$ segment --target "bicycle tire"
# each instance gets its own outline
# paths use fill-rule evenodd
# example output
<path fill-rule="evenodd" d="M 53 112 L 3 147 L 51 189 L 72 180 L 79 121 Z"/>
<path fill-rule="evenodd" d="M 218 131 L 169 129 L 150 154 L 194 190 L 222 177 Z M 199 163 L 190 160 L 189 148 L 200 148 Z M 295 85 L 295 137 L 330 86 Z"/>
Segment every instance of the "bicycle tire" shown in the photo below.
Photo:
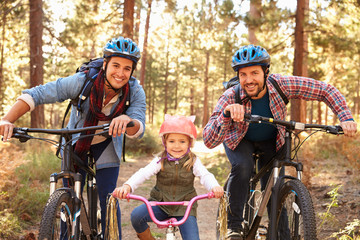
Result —
<path fill-rule="evenodd" d="M 74 216 L 73 211 L 74 203 L 70 193 L 64 190 L 56 190 L 50 197 L 44 209 L 40 225 L 39 234 L 39 240 L 47 240 L 66 239 L 70 239 L 71 235 L 72 225 L 72 216 Z M 66 223 L 67 228 L 66 232 L 61 233 L 62 235 L 60 237 L 60 225 L 62 221 Z"/>
<path fill-rule="evenodd" d="M 283 183 L 280 189 L 279 196 L 279 200 L 277 206 L 277 217 L 276 219 L 277 239 L 292 239 L 315 240 L 317 239 L 316 232 L 316 224 L 315 213 L 310 193 L 302 182 L 296 179 L 293 179 Z M 281 213 L 282 214 L 287 214 L 287 218 L 283 215 L 283 220 L 287 219 L 288 223 L 284 223 L 284 222 L 280 220 Z M 283 225 L 287 225 L 286 230 L 285 231 Z M 280 228 L 282 228 L 282 235 L 280 235 Z"/>
<path fill-rule="evenodd" d="M 93 231 L 95 231 L 92 233 L 100 238 L 101 234 L 102 236 L 101 217 L 101 213 L 99 201 L 98 196 L 98 192 L 96 184 L 93 188 L 89 188 L 87 189 L 87 193 L 89 208 L 91 212 L 89 212 L 89 215 L 92 222 L 90 222 L 90 226 Z M 90 202 L 90 195 L 92 195 L 92 199 Z M 89 193 L 89 191 L 92 191 L 92 194 Z M 91 207 L 90 205 L 91 202 Z"/>

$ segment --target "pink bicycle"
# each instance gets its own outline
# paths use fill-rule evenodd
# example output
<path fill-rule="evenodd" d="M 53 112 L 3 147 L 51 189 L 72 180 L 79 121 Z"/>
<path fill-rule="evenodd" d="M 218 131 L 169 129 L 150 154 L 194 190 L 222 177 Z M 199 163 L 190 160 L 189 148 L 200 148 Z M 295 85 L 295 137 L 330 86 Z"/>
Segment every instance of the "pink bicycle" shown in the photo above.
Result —
<path fill-rule="evenodd" d="M 152 220 L 157 226 L 159 228 L 167 228 L 166 235 L 166 240 L 175 240 L 175 229 L 176 227 L 185 223 L 189 216 L 192 207 L 195 202 L 202 199 L 210 199 L 215 197 L 213 192 L 209 192 L 209 193 L 201 195 L 196 196 L 189 201 L 175 202 L 163 202 L 149 201 L 145 198 L 141 196 L 130 194 L 127 195 L 127 199 L 130 200 L 130 199 L 137 200 L 141 201 L 145 203 L 150 216 Z M 182 219 L 178 221 L 176 218 L 172 218 L 162 221 L 160 221 L 156 218 L 152 209 L 152 206 L 158 206 L 161 205 L 180 205 L 187 206 L 185 213 L 185 214 Z"/>

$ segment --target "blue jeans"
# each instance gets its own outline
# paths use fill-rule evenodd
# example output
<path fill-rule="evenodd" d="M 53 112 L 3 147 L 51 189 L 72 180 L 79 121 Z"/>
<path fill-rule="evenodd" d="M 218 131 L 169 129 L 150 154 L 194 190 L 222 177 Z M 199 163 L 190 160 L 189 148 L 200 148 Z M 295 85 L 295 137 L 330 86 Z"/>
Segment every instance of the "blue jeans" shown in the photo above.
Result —
<path fill-rule="evenodd" d="M 146 222 L 152 222 L 149 214 L 145 204 L 142 204 L 134 209 L 131 214 L 131 222 L 133 227 L 137 233 L 141 233 L 145 231 L 149 226 Z M 196 216 L 190 216 L 185 223 L 179 226 L 180 232 L 183 240 L 199 240 L 199 233 Z M 158 206 L 153 206 L 152 209 L 156 218 L 161 221 L 163 221 L 172 217 L 167 214 Z M 182 215 L 181 217 L 174 217 L 178 220 L 182 219 Z"/>
<path fill-rule="evenodd" d="M 243 216 L 244 205 L 248 198 L 249 186 L 249 182 L 253 172 L 254 166 L 253 153 L 258 152 L 263 152 L 261 153 L 257 168 L 260 169 L 272 160 L 271 159 L 276 155 L 276 143 L 275 139 L 261 142 L 254 142 L 243 139 L 233 151 L 224 144 L 226 154 L 231 164 L 231 170 L 226 191 L 230 192 L 229 203 L 230 212 L 228 210 L 228 228 L 235 229 L 242 229 L 242 223 L 244 220 Z M 270 171 L 260 179 L 261 186 L 261 190 L 265 189 L 267 181 L 270 175 Z M 283 226 L 287 226 L 287 220 L 286 215 L 282 214 L 281 221 Z M 271 198 L 267 207 L 269 214 L 270 212 L 270 208 Z M 283 174 L 283 168 L 279 174 Z M 288 233 L 288 230 L 284 231 Z"/>

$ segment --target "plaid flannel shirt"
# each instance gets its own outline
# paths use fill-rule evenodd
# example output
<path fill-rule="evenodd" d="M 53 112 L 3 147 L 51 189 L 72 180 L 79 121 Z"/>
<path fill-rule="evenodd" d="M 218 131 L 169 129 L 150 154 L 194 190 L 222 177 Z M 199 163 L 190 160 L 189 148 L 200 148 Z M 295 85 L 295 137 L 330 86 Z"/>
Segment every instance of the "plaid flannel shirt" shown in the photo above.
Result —
<path fill-rule="evenodd" d="M 283 76 L 279 74 L 270 74 L 268 78 L 273 78 L 278 84 L 288 99 L 300 99 L 312 101 L 315 100 L 324 102 L 338 117 L 341 122 L 353 119 L 344 97 L 336 88 L 329 84 L 309 78 L 294 76 Z M 249 126 L 249 122 L 233 122 L 231 117 L 226 117 L 223 113 L 227 105 L 235 103 L 235 86 L 224 92 L 219 99 L 209 120 L 203 131 L 203 137 L 205 145 L 209 148 L 213 148 L 224 142 L 230 149 L 234 150 L 245 135 Z M 269 93 L 270 107 L 272 113 L 275 119 L 285 120 L 287 113 L 287 108 L 280 95 L 270 82 L 266 81 Z M 284 143 L 284 139 L 285 129 L 277 125 L 278 130 L 276 142 L 278 151 Z M 251 114 L 251 100 L 245 104 L 245 113 Z M 240 87 L 240 99 L 246 96 L 244 90 Z"/>

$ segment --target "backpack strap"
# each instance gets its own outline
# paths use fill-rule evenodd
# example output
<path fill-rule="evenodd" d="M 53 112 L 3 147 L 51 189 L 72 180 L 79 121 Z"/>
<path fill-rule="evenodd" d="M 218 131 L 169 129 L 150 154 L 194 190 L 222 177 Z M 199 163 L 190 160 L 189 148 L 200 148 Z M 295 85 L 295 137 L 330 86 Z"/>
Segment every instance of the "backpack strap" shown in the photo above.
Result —
<path fill-rule="evenodd" d="M 240 105 L 240 100 L 241 102 L 240 97 L 240 84 L 237 84 L 235 88 L 235 103 L 239 103 Z"/>
<path fill-rule="evenodd" d="M 269 82 L 273 83 L 272 84 L 280 95 L 283 100 L 286 106 L 289 102 L 289 101 L 285 94 L 284 93 L 281 89 L 277 82 L 273 79 L 272 78 L 268 78 Z"/>

